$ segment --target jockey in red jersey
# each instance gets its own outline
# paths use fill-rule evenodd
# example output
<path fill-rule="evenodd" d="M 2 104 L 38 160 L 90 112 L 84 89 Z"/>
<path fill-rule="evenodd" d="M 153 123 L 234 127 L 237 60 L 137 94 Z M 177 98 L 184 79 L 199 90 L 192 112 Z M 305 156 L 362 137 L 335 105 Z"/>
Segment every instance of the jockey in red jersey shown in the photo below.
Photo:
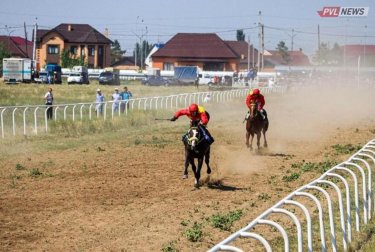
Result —
<path fill-rule="evenodd" d="M 192 122 L 199 122 L 199 127 L 203 132 L 204 135 L 208 136 L 207 140 L 208 140 L 210 144 L 214 142 L 213 138 L 209 132 L 206 127 L 209 121 L 210 117 L 209 113 L 201 106 L 196 105 L 198 104 L 193 103 L 186 109 L 184 109 L 178 110 L 170 120 L 172 121 L 176 121 L 179 117 L 185 115 L 190 118 Z"/>
<path fill-rule="evenodd" d="M 256 103 L 258 107 L 257 108 L 261 115 L 263 119 L 266 119 L 266 113 L 264 109 L 263 108 L 265 104 L 265 100 L 263 95 L 261 94 L 259 89 L 253 89 L 248 95 L 246 98 L 246 104 L 249 109 L 250 109 L 251 103 L 255 102 Z"/>

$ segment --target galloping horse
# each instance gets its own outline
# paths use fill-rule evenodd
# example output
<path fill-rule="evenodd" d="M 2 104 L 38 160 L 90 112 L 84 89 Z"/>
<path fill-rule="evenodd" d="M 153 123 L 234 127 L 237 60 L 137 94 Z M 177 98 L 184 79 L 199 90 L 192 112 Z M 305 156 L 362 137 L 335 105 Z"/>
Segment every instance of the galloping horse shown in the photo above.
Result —
<path fill-rule="evenodd" d="M 266 132 L 268 129 L 269 123 L 268 118 L 263 119 L 260 113 L 257 108 L 258 105 L 255 103 L 251 103 L 250 105 L 249 114 L 246 120 L 247 120 L 246 127 L 246 146 L 252 150 L 252 145 L 254 134 L 258 135 L 257 136 L 257 144 L 258 150 L 260 147 L 260 143 L 261 133 L 263 133 L 264 139 L 264 147 L 267 147 Z M 249 145 L 249 138 L 251 134 L 251 140 Z"/>
<path fill-rule="evenodd" d="M 207 166 L 207 174 L 211 174 L 211 169 L 209 165 L 210 153 L 210 145 L 204 138 L 202 131 L 199 127 L 197 122 L 191 122 L 191 126 L 183 140 L 185 147 L 185 163 L 184 178 L 187 178 L 188 171 L 187 170 L 190 163 L 195 177 L 195 187 L 199 188 L 199 182 L 201 170 L 203 163 L 204 158 Z M 195 163 L 195 159 L 198 159 L 198 163 L 196 167 Z"/>

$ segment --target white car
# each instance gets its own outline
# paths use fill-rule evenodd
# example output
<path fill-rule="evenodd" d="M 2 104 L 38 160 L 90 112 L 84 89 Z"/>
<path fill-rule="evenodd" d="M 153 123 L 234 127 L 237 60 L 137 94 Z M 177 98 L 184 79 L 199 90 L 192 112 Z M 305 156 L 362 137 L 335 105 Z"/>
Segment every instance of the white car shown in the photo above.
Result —
<path fill-rule="evenodd" d="M 82 73 L 78 72 L 73 72 L 71 73 L 70 73 L 67 79 L 67 83 L 70 84 L 78 83 L 79 84 L 89 84 L 88 78 L 85 78 L 85 77 Z"/>

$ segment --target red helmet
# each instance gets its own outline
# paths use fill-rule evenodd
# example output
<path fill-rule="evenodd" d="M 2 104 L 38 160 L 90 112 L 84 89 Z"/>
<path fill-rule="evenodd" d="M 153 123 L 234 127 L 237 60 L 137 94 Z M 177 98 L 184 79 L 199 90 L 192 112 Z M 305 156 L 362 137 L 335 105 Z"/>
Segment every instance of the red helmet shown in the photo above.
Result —
<path fill-rule="evenodd" d="M 254 89 L 252 92 L 252 94 L 257 95 L 259 95 L 260 94 L 260 90 L 258 89 Z"/>
<path fill-rule="evenodd" d="M 192 103 L 189 107 L 189 112 L 192 113 L 194 112 L 198 112 L 198 105 L 193 103 L 193 105 Z"/>

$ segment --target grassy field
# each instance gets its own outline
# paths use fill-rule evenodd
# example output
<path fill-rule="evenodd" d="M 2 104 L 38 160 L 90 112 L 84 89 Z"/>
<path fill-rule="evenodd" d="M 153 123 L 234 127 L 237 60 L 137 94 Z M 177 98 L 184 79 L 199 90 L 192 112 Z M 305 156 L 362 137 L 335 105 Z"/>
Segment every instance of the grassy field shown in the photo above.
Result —
<path fill-rule="evenodd" d="M 44 103 L 43 97 L 50 85 L 53 89 L 54 99 L 54 104 L 78 103 L 83 102 L 91 102 L 95 101 L 96 91 L 100 87 L 107 101 L 111 99 L 111 95 L 116 87 L 121 91 L 125 85 L 132 93 L 134 98 L 167 95 L 181 93 L 200 92 L 208 90 L 208 87 L 200 87 L 197 89 L 193 86 L 175 86 L 169 87 L 159 86 L 152 87 L 143 85 L 138 81 L 121 81 L 121 85 L 117 86 L 99 85 L 98 81 L 94 80 L 91 80 L 89 85 L 69 85 L 65 82 L 62 84 L 51 85 L 45 84 L 23 84 L 9 85 L 0 80 L 0 106 L 40 105 Z"/>

